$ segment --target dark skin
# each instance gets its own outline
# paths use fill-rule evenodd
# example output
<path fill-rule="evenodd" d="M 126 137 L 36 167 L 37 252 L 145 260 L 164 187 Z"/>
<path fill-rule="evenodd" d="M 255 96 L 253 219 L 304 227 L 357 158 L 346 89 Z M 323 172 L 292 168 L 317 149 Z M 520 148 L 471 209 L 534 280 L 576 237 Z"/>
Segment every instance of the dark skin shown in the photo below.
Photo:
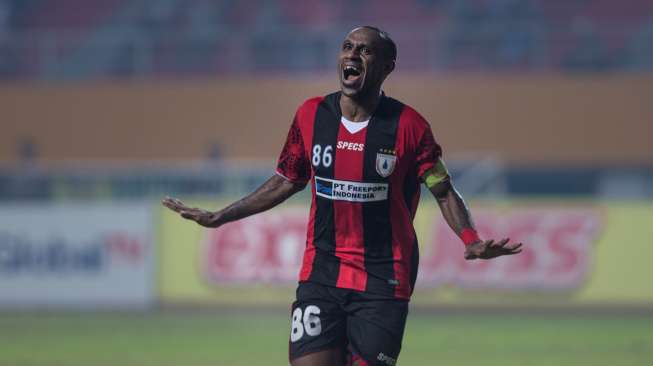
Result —
<path fill-rule="evenodd" d="M 338 70 L 341 88 L 340 108 L 344 117 L 351 121 L 365 121 L 370 119 L 381 99 L 381 87 L 388 75 L 394 70 L 395 62 L 388 54 L 382 40 L 376 31 L 366 28 L 356 28 L 349 33 L 343 43 L 338 58 Z M 297 192 L 303 189 L 304 185 L 295 184 L 278 175 L 274 175 L 252 193 L 232 204 L 218 211 L 212 211 L 190 207 L 177 199 L 167 197 L 161 202 L 164 206 L 179 214 L 183 218 L 193 221 L 202 226 L 210 228 L 217 228 L 224 224 L 244 218 L 267 210 L 278 205 Z M 449 226 L 459 235 L 466 228 L 474 228 L 471 216 L 462 198 L 449 181 L 444 181 L 430 188 Z M 521 245 L 509 243 L 509 239 L 480 241 L 467 246 L 464 255 L 466 259 L 486 259 L 519 253 Z M 291 361 L 291 366 L 333 366 L 344 365 L 345 349 L 335 348 L 321 351 L 302 356 Z M 345 67 L 354 68 L 358 75 L 354 77 L 345 77 Z"/>
<path fill-rule="evenodd" d="M 350 32 L 342 44 L 338 59 L 338 71 L 342 94 L 340 100 L 340 106 L 343 116 L 352 122 L 369 120 L 381 99 L 381 87 L 388 75 L 394 70 L 395 62 L 387 55 L 388 51 L 383 47 L 383 43 L 376 32 L 367 28 L 357 28 Z M 346 66 L 354 66 L 360 71 L 360 75 L 354 80 L 346 80 L 344 71 Z"/>
<path fill-rule="evenodd" d="M 252 193 L 228 206 L 221 210 L 215 212 L 202 209 L 189 207 L 179 200 L 174 198 L 167 197 L 161 202 L 164 206 L 179 214 L 184 218 L 195 222 L 202 226 L 210 228 L 217 228 L 226 223 L 234 221 L 265 211 L 278 205 L 294 194 L 303 189 L 304 185 L 294 184 L 278 175 L 275 175 L 270 178 Z"/>
<path fill-rule="evenodd" d="M 454 232 L 459 235 L 467 228 L 473 229 L 474 227 L 469 211 L 463 199 L 450 181 L 444 181 L 430 188 L 431 192 L 436 199 L 445 220 Z M 464 254 L 465 259 L 469 260 L 480 259 L 489 259 L 505 255 L 513 255 L 521 252 L 522 243 L 510 243 L 508 237 L 498 241 L 490 240 L 480 240 L 466 246 Z"/>

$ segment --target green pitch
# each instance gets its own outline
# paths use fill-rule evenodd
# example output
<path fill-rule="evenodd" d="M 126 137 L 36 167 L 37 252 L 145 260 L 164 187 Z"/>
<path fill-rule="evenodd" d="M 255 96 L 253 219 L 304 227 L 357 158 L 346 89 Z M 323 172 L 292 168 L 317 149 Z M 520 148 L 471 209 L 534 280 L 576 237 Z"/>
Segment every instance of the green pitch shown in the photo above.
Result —
<path fill-rule="evenodd" d="M 64 366 L 155 365 L 216 366 L 286 365 L 288 326 L 285 312 L 184 312 L 129 313 L 32 314 L 28 313 L 0 313 L 0 366 L 58 365 Z M 410 315 L 399 365 L 515 366 L 562 365 L 620 366 L 653 364 L 653 317 L 642 316 L 544 315 L 429 315 L 416 312 Z"/>

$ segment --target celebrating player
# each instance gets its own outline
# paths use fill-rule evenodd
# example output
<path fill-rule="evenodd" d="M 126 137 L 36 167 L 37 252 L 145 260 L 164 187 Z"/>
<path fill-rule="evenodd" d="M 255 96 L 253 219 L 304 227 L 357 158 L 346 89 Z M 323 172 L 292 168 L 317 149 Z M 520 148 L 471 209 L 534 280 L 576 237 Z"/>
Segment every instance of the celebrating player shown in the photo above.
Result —
<path fill-rule="evenodd" d="M 400 351 L 410 297 L 417 277 L 418 247 L 413 222 L 420 194 L 420 183 L 424 183 L 435 197 L 446 221 L 465 244 L 465 259 L 486 259 L 519 253 L 521 244 L 514 244 L 505 239 L 497 241 L 479 239 L 463 200 L 454 187 L 442 158 L 442 151 L 425 119 L 410 107 L 385 95 L 381 90 L 384 80 L 394 70 L 397 52 L 395 44 L 387 34 L 375 27 L 366 26 L 353 29 L 344 39 L 338 58 L 339 92 L 307 100 L 297 110 L 278 162 L 277 173 L 250 195 L 217 212 L 188 207 L 178 199 L 166 198 L 162 204 L 184 217 L 206 227 L 213 228 L 270 209 L 311 183 L 312 197 L 305 252 L 292 312 L 289 352 L 291 365 L 296 366 L 373 365 L 395 366 Z"/>

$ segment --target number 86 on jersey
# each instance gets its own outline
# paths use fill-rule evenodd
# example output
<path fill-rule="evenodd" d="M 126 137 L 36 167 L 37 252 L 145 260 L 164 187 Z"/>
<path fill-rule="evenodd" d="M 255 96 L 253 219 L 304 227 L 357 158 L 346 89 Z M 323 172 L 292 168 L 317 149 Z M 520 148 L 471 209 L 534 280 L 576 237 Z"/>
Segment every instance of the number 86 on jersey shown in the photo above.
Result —
<path fill-rule="evenodd" d="M 313 337 L 318 335 L 322 332 L 321 322 L 319 317 L 320 311 L 319 307 L 312 305 L 308 305 L 303 312 L 301 308 L 297 308 L 293 311 L 292 318 L 290 340 L 294 343 L 301 339 L 305 334 Z"/>

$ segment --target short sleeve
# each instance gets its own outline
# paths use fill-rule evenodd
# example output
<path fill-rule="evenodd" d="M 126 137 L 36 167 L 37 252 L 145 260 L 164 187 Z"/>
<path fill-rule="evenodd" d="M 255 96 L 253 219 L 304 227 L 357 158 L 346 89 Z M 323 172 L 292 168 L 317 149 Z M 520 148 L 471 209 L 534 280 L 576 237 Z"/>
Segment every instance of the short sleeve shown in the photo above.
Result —
<path fill-rule="evenodd" d="M 278 160 L 277 169 L 277 173 L 293 183 L 306 184 L 310 179 L 310 163 L 305 148 L 301 131 L 296 117 L 291 126 L 284 146 Z"/>
<path fill-rule="evenodd" d="M 435 140 L 431 128 L 427 127 L 423 132 L 416 149 L 416 166 L 418 177 L 423 178 L 424 173 L 436 166 L 442 155 L 442 150 Z"/>

